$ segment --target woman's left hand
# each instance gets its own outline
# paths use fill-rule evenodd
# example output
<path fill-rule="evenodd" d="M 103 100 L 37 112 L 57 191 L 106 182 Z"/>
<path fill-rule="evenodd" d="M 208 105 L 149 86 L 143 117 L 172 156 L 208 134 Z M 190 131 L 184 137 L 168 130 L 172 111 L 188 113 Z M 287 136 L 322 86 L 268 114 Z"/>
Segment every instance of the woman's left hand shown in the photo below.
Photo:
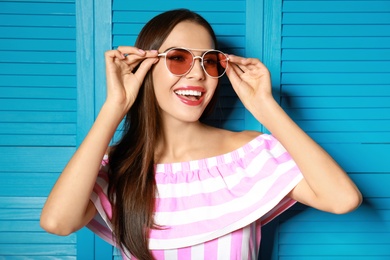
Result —
<path fill-rule="evenodd" d="M 246 108 L 253 113 L 258 107 L 262 100 L 272 98 L 272 89 L 271 85 L 270 74 L 268 70 L 265 65 L 261 63 L 258 59 L 252 58 L 245 58 L 233 55 L 229 55 L 229 65 L 227 69 L 226 73 L 233 87 L 238 96 L 243 103 Z"/>

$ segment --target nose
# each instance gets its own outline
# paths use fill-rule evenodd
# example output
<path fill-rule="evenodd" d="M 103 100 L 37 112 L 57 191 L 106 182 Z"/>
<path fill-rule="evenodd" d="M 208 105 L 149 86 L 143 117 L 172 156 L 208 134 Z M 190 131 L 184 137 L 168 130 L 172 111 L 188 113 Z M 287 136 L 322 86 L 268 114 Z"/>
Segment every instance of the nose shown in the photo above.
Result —
<path fill-rule="evenodd" d="M 191 69 L 186 76 L 188 78 L 193 78 L 198 80 L 202 80 L 205 79 L 206 76 L 203 68 L 201 62 L 202 62 L 202 58 L 199 56 L 195 56 L 193 59 L 193 65 Z"/>

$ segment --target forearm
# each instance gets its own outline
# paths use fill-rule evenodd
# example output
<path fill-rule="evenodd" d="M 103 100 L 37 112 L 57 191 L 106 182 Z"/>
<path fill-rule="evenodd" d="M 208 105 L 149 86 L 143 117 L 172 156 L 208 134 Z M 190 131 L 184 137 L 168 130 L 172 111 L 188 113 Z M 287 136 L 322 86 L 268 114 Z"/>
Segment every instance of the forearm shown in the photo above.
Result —
<path fill-rule="evenodd" d="M 352 181 L 340 166 L 334 161 L 332 157 L 305 133 L 284 111 L 273 99 L 262 100 L 259 107 L 254 110 L 254 116 L 278 139 L 291 155 L 303 174 L 306 183 L 310 188 L 312 192 L 312 197 L 304 196 L 298 192 L 294 194 L 302 203 L 311 204 L 323 210 L 334 212 L 339 212 L 351 205 L 356 203 L 354 199 L 360 199 L 360 193 Z"/>
<path fill-rule="evenodd" d="M 80 226 L 80 222 L 84 220 L 91 193 L 93 189 L 102 159 L 120 121 L 120 117 L 115 115 L 115 110 L 110 106 L 104 105 L 90 131 L 63 171 L 52 190 L 48 198 L 42 211 L 41 220 L 41 225 L 46 225 L 48 229 L 54 229 L 53 232 L 66 234 L 72 232 Z"/>

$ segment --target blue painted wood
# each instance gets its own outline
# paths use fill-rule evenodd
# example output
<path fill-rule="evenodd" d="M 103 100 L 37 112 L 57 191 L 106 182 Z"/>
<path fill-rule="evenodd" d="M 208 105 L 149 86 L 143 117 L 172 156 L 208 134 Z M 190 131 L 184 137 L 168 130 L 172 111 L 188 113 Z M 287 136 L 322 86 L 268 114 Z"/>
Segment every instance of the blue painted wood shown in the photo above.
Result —
<path fill-rule="evenodd" d="M 68 64 L 69 63 L 75 63 L 75 40 L 17 40 L 5 39 L 0 41 L 0 47 L 3 51 L 0 51 L 1 62 L 9 62 L 22 61 L 28 63 L 34 62 L 39 63 L 58 63 L 60 62 Z M 44 50 L 42 49 L 47 48 Z"/>
<path fill-rule="evenodd" d="M 32 99 L 39 98 L 50 99 L 48 98 L 61 99 L 76 99 L 76 94 L 73 88 L 48 88 L 26 87 L 0 87 L 0 98 L 27 98 Z"/>
<path fill-rule="evenodd" d="M 94 16 L 100 18 L 94 20 L 95 24 L 94 25 L 95 30 L 94 39 L 95 43 L 94 47 L 95 65 L 95 72 L 94 76 L 95 86 L 95 92 L 94 103 L 95 115 L 96 117 L 103 103 L 104 103 L 106 95 L 106 86 L 105 69 L 104 52 L 108 50 L 112 49 L 112 11 L 111 1 L 98 1 L 94 3 Z M 94 234 L 94 260 L 103 260 L 112 258 L 113 247 Z"/>
<path fill-rule="evenodd" d="M 383 73 L 390 73 L 390 61 L 385 61 L 363 61 L 359 62 L 345 61 L 284 61 L 282 64 L 282 72 L 290 73 L 297 72 L 304 72 L 325 73 L 329 72 L 348 73 Z"/>
<path fill-rule="evenodd" d="M 360 107 L 369 108 L 387 108 L 390 101 L 390 97 L 374 97 L 376 98 L 368 97 L 307 97 L 286 97 L 282 101 L 282 105 L 292 108 L 325 108 L 329 107 L 334 108 L 362 108 Z M 299 78 L 300 82 L 305 81 L 305 78 Z M 333 75 L 331 74 L 327 74 L 328 76 Z M 302 76 L 306 77 L 304 73 Z"/>
<path fill-rule="evenodd" d="M 305 49 L 322 48 L 329 49 L 336 48 L 347 49 L 345 50 L 360 48 L 358 49 L 381 48 L 387 48 L 390 44 L 390 37 L 327 37 L 292 37 L 284 36 L 282 40 L 282 44 L 283 48 Z"/>
<path fill-rule="evenodd" d="M 76 100 L 57 100 L 51 99 L 53 100 L 43 99 L 0 99 L 0 110 L 11 110 L 15 111 L 26 110 L 25 106 L 29 107 L 30 112 L 31 111 L 76 111 Z"/>
<path fill-rule="evenodd" d="M 59 258 L 66 256 L 76 256 L 76 246 L 73 244 L 42 244 L 38 245 L 29 243 L 27 244 L 0 244 L 0 251 L 2 255 L 8 258 L 8 256 L 31 257 L 35 257 L 39 258 L 41 256 L 55 256 Z"/>
<path fill-rule="evenodd" d="M 75 150 L 76 142 L 76 73 L 75 56 L 76 46 L 74 1 L 4 1 L 0 2 L 0 128 L 1 179 L 0 186 L 0 258 L 11 259 L 76 259 L 76 246 L 77 238 L 75 234 L 65 237 L 51 235 L 42 230 L 39 224 L 41 209 L 46 198 L 63 167 Z"/>
<path fill-rule="evenodd" d="M 15 63 L 0 63 L 0 69 L 2 74 L 15 75 L 70 75 L 72 76 L 76 74 L 76 64 L 37 64 Z"/>
<path fill-rule="evenodd" d="M 75 123 L 76 119 L 76 112 L 70 112 L 66 111 L 62 112 L 55 111 L 57 112 L 45 111 L 46 112 L 38 111 L 0 111 L 0 121 L 3 122 L 10 123 L 14 122 L 21 123 L 31 123 L 35 122 L 46 123 Z"/>
<path fill-rule="evenodd" d="M 328 256 L 316 256 L 310 255 L 312 256 L 281 256 L 280 255 L 279 260 L 331 260 L 350 260 L 351 258 L 351 256 L 331 256 L 331 257 L 327 255 Z M 372 257 L 374 256 L 358 256 L 354 255 L 353 258 L 355 260 L 371 260 L 375 259 L 376 260 L 388 260 L 388 256 L 375 256 L 375 258 Z"/>
<path fill-rule="evenodd" d="M 371 84 L 359 85 L 351 85 L 347 84 L 343 85 L 335 84 L 313 84 L 309 85 L 297 83 L 298 84 L 283 84 L 283 91 L 286 95 L 291 96 L 350 96 L 352 95 L 356 97 L 366 96 L 390 96 L 390 90 L 389 85 L 375 85 Z"/>
<path fill-rule="evenodd" d="M 316 24 L 335 24 L 339 25 L 346 24 L 350 25 L 353 24 L 365 24 L 363 25 L 372 24 L 379 24 L 381 25 L 386 24 L 390 24 L 390 16 L 386 13 L 337 13 L 331 12 L 333 13 L 284 13 L 283 18 L 283 24 L 307 24 L 311 25 Z"/>
<path fill-rule="evenodd" d="M 246 18 L 245 25 L 246 29 L 245 34 L 246 38 L 245 53 L 244 57 L 250 57 L 257 58 L 263 61 L 264 52 L 263 48 L 259 48 L 259 42 L 262 46 L 264 44 L 263 40 L 264 36 L 263 26 L 252 26 L 255 25 L 261 25 L 263 22 L 263 16 L 258 14 L 264 14 L 264 1 L 251 1 L 246 1 Z M 265 132 L 265 128 L 261 124 L 249 111 L 245 110 L 244 119 L 245 124 L 243 129 L 252 130 L 256 130 L 261 132 Z"/>
<path fill-rule="evenodd" d="M 314 233 L 309 232 L 305 233 L 280 233 L 280 243 L 294 245 L 298 241 L 306 241 L 307 245 L 322 244 L 326 244 L 330 245 L 335 244 L 343 244 L 348 241 L 349 246 L 358 246 L 362 244 L 380 244 L 387 240 L 390 234 L 386 233 L 364 233 L 364 235 L 360 235 L 355 233 L 319 233 Z"/>
<path fill-rule="evenodd" d="M 336 61 L 344 60 L 361 61 L 385 61 L 389 60 L 390 56 L 390 50 L 388 49 L 333 49 L 329 49 L 326 48 L 322 49 L 303 49 L 305 50 L 297 49 L 284 49 L 282 53 L 282 60 L 296 60 L 300 61 L 311 60 L 322 60 L 329 61 L 327 60 Z"/>
<path fill-rule="evenodd" d="M 316 13 L 337 12 L 354 13 L 377 12 L 390 12 L 390 3 L 387 1 L 292 1 L 288 0 L 284 1 L 283 12 L 312 12 Z"/>
<path fill-rule="evenodd" d="M 113 2 L 113 10 L 119 10 L 124 11 L 128 10 L 137 11 L 156 11 L 160 12 L 171 9 L 176 8 L 187 8 L 197 12 L 209 12 L 213 9 L 221 12 L 230 11 L 242 12 L 245 11 L 245 1 L 223 1 L 221 5 L 221 1 L 176 1 L 169 1 L 169 5 L 165 2 L 157 2 L 153 1 L 145 2 L 134 2 L 130 6 L 126 0 L 117 0 Z"/>
<path fill-rule="evenodd" d="M 386 244 L 381 244 L 371 245 L 363 244 L 358 246 L 352 245 L 353 246 L 343 245 L 329 245 L 331 246 L 323 245 L 280 245 L 280 255 L 288 255 L 305 256 L 320 255 L 329 257 L 336 256 L 342 256 L 340 255 L 348 256 L 352 258 L 355 256 L 360 256 L 364 255 L 371 256 L 388 256 L 390 252 L 390 247 Z"/>
<path fill-rule="evenodd" d="M 283 73 L 282 78 L 282 84 L 293 84 L 298 82 L 301 84 L 360 84 L 373 84 L 390 85 L 390 73 Z M 382 57 L 384 61 L 387 57 Z M 390 59 L 390 55 L 388 58 Z"/>
<path fill-rule="evenodd" d="M 55 76 L 47 75 L 43 76 L 37 75 L 1 75 L 2 79 L 0 86 L 4 86 L 9 87 L 11 86 L 20 87 L 34 86 L 39 87 L 72 87 L 72 88 L 76 86 L 76 76 Z"/>
<path fill-rule="evenodd" d="M 390 36 L 390 25 L 377 25 L 379 24 L 371 25 L 321 25 L 315 24 L 317 25 L 283 25 L 283 36 L 298 36 L 309 37 L 318 36 L 322 37 L 324 36 L 335 37 L 339 36 L 348 37 L 363 37 L 361 36 L 385 37 Z"/>
<path fill-rule="evenodd" d="M 47 27 L 71 27 L 69 28 L 75 27 L 75 20 L 73 16 L 67 15 L 60 16 L 58 15 L 28 15 L 28 16 L 21 14 L 2 14 L 0 17 L 0 25 L 3 26 L 30 26 L 28 27 L 34 26 L 34 27 L 38 26 Z"/>
<path fill-rule="evenodd" d="M 364 108 L 345 108 L 341 109 L 335 108 L 313 108 L 309 109 L 301 108 L 286 108 L 286 111 L 296 120 L 333 120 L 334 124 L 338 120 L 349 120 L 347 121 L 356 120 L 390 120 L 390 108 L 372 108 L 368 109 Z M 343 122 L 338 122 L 341 124 Z"/>
<path fill-rule="evenodd" d="M 94 98 L 95 72 L 95 55 L 94 51 L 95 45 L 94 34 L 95 28 L 94 24 L 95 20 L 94 1 L 91 0 L 87 1 L 76 1 L 76 28 L 77 46 L 76 59 L 78 67 L 77 68 L 77 97 L 78 95 L 77 104 L 78 111 L 77 116 L 77 126 L 78 130 L 77 132 L 76 147 L 79 146 L 87 134 L 93 123 L 95 116 Z M 95 253 L 94 234 L 86 228 L 83 228 L 77 232 L 77 259 L 82 259 L 91 260 L 95 258 Z"/>
<path fill-rule="evenodd" d="M 283 5 L 281 63 L 281 89 L 282 105 L 295 121 L 328 151 L 350 175 L 362 192 L 365 200 L 362 206 L 353 213 L 340 216 L 307 209 L 293 210 L 281 216 L 279 220 L 281 224 L 276 241 L 279 245 L 278 252 L 273 254 L 273 259 L 386 259 L 390 257 L 390 248 L 384 241 L 390 237 L 389 194 L 387 184 L 390 180 L 390 169 L 385 158 L 390 152 L 390 114 L 389 69 L 390 54 L 388 49 L 390 45 L 389 30 L 390 18 L 386 13 L 390 6 L 390 1 L 294 1 L 284 0 Z"/>
<path fill-rule="evenodd" d="M 75 11 L 75 0 L 70 1 L 70 0 L 58 2 L 54 1 L 38 1 L 30 0 L 28 1 L 4 1 L 0 2 L 0 10 L 4 10 L 2 13 L 11 14 L 16 14 L 29 15 L 33 14 L 46 15 L 73 15 L 74 17 Z"/>

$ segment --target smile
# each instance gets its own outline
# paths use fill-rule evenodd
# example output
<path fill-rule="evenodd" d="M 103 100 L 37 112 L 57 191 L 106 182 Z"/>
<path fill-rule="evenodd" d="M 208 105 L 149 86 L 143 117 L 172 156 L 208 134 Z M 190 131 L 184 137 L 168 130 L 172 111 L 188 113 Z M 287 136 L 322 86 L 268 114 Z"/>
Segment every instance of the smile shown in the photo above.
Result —
<path fill-rule="evenodd" d="M 191 90 L 177 90 L 176 89 L 175 94 L 186 97 L 193 100 L 200 100 L 198 99 L 202 96 L 202 92 L 201 91 Z"/>
<path fill-rule="evenodd" d="M 202 87 L 189 86 L 185 87 L 179 88 L 173 91 L 180 100 L 182 102 L 187 105 L 193 106 L 197 106 L 201 104 L 204 98 L 205 89 Z"/>

